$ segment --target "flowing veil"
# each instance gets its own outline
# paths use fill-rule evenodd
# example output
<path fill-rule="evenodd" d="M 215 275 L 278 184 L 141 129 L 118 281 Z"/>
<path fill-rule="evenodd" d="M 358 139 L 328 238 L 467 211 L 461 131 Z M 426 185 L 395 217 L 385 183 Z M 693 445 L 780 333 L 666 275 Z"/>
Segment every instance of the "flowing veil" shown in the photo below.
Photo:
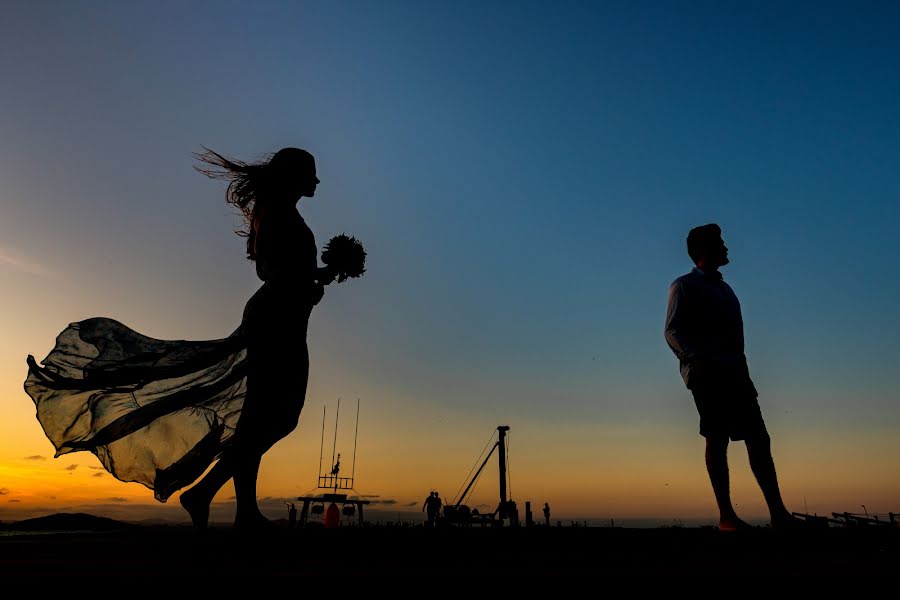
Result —
<path fill-rule="evenodd" d="M 247 343 L 241 327 L 226 338 L 206 341 L 160 340 L 147 337 L 110 318 L 93 318 L 71 324 L 57 337 L 55 347 L 39 366 L 32 355 L 28 357 L 29 372 L 23 387 L 35 403 L 38 420 L 56 450 L 57 457 L 70 452 L 91 451 L 114 477 L 125 482 L 138 482 L 153 490 L 155 498 L 164 503 L 174 492 L 196 480 L 230 443 L 247 391 Z"/>

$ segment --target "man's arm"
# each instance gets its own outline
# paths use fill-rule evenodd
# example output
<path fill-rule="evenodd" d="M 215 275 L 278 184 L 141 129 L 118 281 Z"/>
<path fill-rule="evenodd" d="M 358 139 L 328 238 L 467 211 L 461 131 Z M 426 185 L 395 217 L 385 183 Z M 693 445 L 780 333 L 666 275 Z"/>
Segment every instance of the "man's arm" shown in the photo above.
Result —
<path fill-rule="evenodd" d="M 692 327 L 691 319 L 688 307 L 688 301 L 681 281 L 676 281 L 671 285 L 669 290 L 667 312 L 665 326 L 665 339 L 672 351 L 680 361 L 687 363 L 691 362 L 696 358 L 698 350 L 690 334 Z"/>

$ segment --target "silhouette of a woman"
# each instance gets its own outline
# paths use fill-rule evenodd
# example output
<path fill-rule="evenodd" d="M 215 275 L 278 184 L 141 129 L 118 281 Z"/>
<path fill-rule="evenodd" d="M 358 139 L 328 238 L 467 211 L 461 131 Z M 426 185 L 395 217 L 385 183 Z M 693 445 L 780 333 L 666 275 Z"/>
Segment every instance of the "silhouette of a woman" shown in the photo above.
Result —
<path fill-rule="evenodd" d="M 365 253 L 356 240 L 342 235 L 332 239 L 322 254 L 326 267 L 318 267 L 315 237 L 295 207 L 302 196 L 313 197 L 318 181 L 313 155 L 298 148 L 284 148 L 262 163 L 250 164 L 226 158 L 210 149 L 197 157 L 209 166 L 197 169 L 211 177 L 229 180 L 225 200 L 240 209 L 246 221 L 247 253 L 264 285 L 247 301 L 240 327 L 226 339 L 207 341 L 165 341 L 144 336 L 109 318 L 94 318 L 72 324 L 58 336 L 56 346 L 39 367 L 30 355 L 25 388 L 36 404 L 38 419 L 60 455 L 79 450 L 93 451 L 112 474 L 123 481 L 137 481 L 152 489 L 160 502 L 197 479 L 218 457 L 218 461 L 198 483 L 179 497 L 196 527 L 206 528 L 212 499 L 229 478 L 234 479 L 237 502 L 235 526 L 251 528 L 267 524 L 257 505 L 256 482 L 262 454 L 296 428 L 305 398 L 309 367 L 306 334 L 311 310 L 323 297 L 324 285 L 363 274 Z"/>
<path fill-rule="evenodd" d="M 255 261 L 257 274 L 264 283 L 246 305 L 243 320 L 248 346 L 247 394 L 232 444 L 213 468 L 198 484 L 183 494 L 180 499 L 196 526 L 205 528 L 211 501 L 220 488 L 233 476 L 237 503 L 235 526 L 252 526 L 265 521 L 257 506 L 256 483 L 261 457 L 271 446 L 296 428 L 304 402 L 309 370 L 309 359 L 306 342 L 307 326 L 312 308 L 323 296 L 323 284 L 331 282 L 335 277 L 318 268 L 314 235 L 295 207 L 301 197 L 313 197 L 319 181 L 313 156 L 300 148 L 283 148 L 266 163 L 253 165 L 236 162 L 210 151 L 199 157 L 212 168 L 200 170 L 209 176 L 230 179 L 226 199 L 241 210 L 247 222 L 247 251 L 249 259 Z"/>

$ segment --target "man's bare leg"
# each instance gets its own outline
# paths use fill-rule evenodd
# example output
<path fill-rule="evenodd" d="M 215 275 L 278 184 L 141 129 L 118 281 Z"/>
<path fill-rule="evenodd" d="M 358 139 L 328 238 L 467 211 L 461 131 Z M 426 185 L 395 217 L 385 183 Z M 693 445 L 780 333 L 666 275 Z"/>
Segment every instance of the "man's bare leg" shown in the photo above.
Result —
<path fill-rule="evenodd" d="M 727 450 L 729 442 L 728 437 L 707 437 L 705 458 L 708 472 L 720 513 L 719 531 L 735 531 L 752 527 L 738 517 L 732 505 L 730 495 L 730 481 L 727 460 Z"/>
<path fill-rule="evenodd" d="M 762 491 L 770 512 L 772 528 L 802 527 L 806 525 L 805 521 L 793 516 L 784 504 L 780 491 L 774 462 L 771 452 L 771 441 L 768 433 L 746 439 L 747 451 L 751 469 Z"/>

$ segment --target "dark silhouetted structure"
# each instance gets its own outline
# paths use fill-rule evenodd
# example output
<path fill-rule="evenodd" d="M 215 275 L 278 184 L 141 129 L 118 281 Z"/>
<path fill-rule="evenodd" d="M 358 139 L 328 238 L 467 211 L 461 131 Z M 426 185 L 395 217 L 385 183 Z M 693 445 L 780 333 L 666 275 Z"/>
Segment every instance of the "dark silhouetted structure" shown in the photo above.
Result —
<path fill-rule="evenodd" d="M 332 453 L 332 461 L 333 465 L 330 470 L 323 473 L 322 466 L 324 448 L 325 430 L 327 407 L 323 406 L 322 435 L 320 445 L 319 469 L 316 490 L 329 489 L 333 492 L 319 495 L 301 496 L 296 499 L 303 502 L 299 525 L 304 528 L 309 522 L 309 514 L 325 514 L 325 503 L 340 505 L 339 511 L 348 518 L 358 514 L 358 526 L 364 526 L 364 507 L 371 502 L 360 497 L 351 497 L 345 493 L 338 493 L 339 490 L 353 491 L 355 476 L 355 463 L 359 426 L 359 398 L 357 402 L 356 423 L 350 477 L 344 477 L 340 476 L 341 467 L 340 462 L 341 453 L 337 453 L 337 460 L 334 458 L 337 446 L 338 428 L 341 402 L 339 397 L 335 417 L 334 439 Z"/>
<path fill-rule="evenodd" d="M 719 530 L 728 531 L 751 527 L 737 516 L 731 502 L 727 454 L 728 440 L 745 440 L 752 470 L 764 494 L 770 513 L 772 526 L 778 528 L 804 525 L 803 521 L 792 516 L 782 501 L 770 447 L 770 440 L 757 399 L 757 392 L 751 380 L 744 351 L 743 325 L 739 301 L 730 286 L 723 281 L 719 268 L 730 263 L 719 225 L 707 224 L 690 230 L 687 239 L 687 251 L 696 266 L 691 272 L 676 279 L 670 286 L 664 338 L 679 360 L 683 381 L 691 391 L 700 417 L 700 434 L 706 438 L 706 464 L 720 513 Z"/>
<path fill-rule="evenodd" d="M 334 477 L 338 477 L 340 472 L 340 454 L 338 454 L 336 463 L 334 465 L 331 470 L 330 475 Z"/>
<path fill-rule="evenodd" d="M 238 501 L 234 526 L 257 528 L 268 523 L 258 508 L 255 485 L 262 456 L 270 447 L 295 429 L 304 403 L 309 367 L 306 337 L 309 316 L 329 283 L 364 274 L 365 252 L 359 242 L 342 234 L 331 239 L 322 251 L 323 268 L 318 267 L 315 237 L 295 206 L 301 197 L 313 197 L 318 181 L 313 155 L 299 148 L 284 148 L 263 162 L 252 164 L 229 159 L 210 150 L 198 156 L 209 168 L 197 169 L 208 176 L 229 181 L 225 200 L 240 210 L 246 222 L 247 255 L 263 284 L 247 302 L 239 328 L 227 338 L 207 341 L 159 340 L 142 335 L 111 319 L 95 318 L 72 324 L 58 336 L 56 346 L 39 367 L 31 355 L 25 388 L 36 404 L 38 419 L 57 450 L 56 455 L 85 450 L 95 453 L 109 472 L 123 481 L 137 481 L 152 489 L 157 500 L 163 501 L 207 472 L 201 480 L 179 498 L 197 528 L 206 528 L 211 500 L 232 476 Z"/>
<path fill-rule="evenodd" d="M 551 511 L 548 503 L 545 502 L 543 509 L 544 519 L 545 519 L 545 523 L 549 528 L 550 524 L 550 517 Z"/>
<path fill-rule="evenodd" d="M 519 517 L 516 502 L 507 497 L 508 475 L 508 459 L 506 449 L 506 439 L 509 426 L 502 425 L 497 427 L 497 440 L 491 447 L 484 460 L 469 480 L 464 490 L 459 494 L 457 498 L 446 505 L 443 510 L 444 522 L 453 524 L 470 525 L 474 522 L 499 526 L 508 520 L 509 525 L 519 526 Z M 481 513 L 468 507 L 464 503 L 476 484 L 485 466 L 495 450 L 498 450 L 500 500 L 496 509 L 491 513 Z M 492 435 L 484 450 L 494 441 Z"/>

